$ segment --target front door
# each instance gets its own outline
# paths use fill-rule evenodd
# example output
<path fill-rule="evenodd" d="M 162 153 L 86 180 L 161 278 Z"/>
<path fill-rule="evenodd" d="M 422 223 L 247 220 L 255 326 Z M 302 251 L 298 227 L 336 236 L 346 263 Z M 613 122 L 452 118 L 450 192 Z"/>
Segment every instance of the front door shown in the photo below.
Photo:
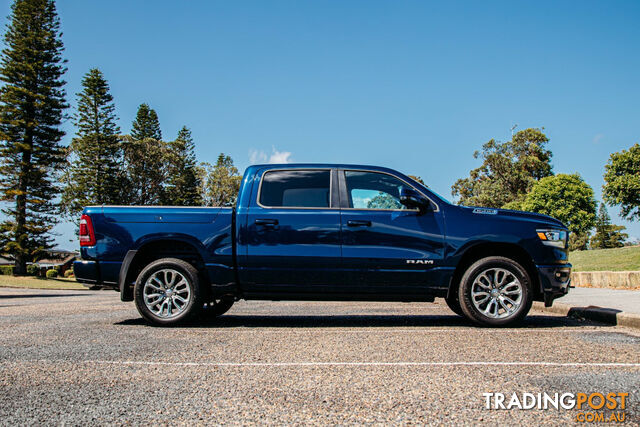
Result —
<path fill-rule="evenodd" d="M 339 172 L 343 208 L 341 218 L 343 268 L 349 273 L 350 281 L 363 293 L 394 294 L 403 294 L 424 293 L 425 289 L 438 283 L 439 279 L 438 275 L 444 254 L 444 233 L 442 217 L 436 205 L 423 213 L 406 207 L 400 203 L 400 189 L 405 186 L 416 189 L 407 182 L 400 178 L 385 172 L 358 170 L 343 170 Z"/>
<path fill-rule="evenodd" d="M 337 200 L 332 202 L 332 180 L 338 181 L 332 169 L 304 169 L 284 168 L 265 170 L 247 211 L 243 245 L 246 249 L 245 261 L 240 267 L 240 280 L 248 292 L 320 293 L 334 290 L 340 277 L 339 271 L 341 254 L 340 239 L 340 212 Z"/>

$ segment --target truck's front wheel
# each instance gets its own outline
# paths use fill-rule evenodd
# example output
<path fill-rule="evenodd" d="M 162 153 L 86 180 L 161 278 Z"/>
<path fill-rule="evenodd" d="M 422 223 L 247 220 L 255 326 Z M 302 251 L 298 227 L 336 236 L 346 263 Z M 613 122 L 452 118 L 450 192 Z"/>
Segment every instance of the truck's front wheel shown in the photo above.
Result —
<path fill-rule="evenodd" d="M 479 260 L 470 266 L 464 274 L 461 281 L 458 295 L 462 311 L 471 320 L 482 325 L 493 326 L 507 326 L 524 318 L 530 310 L 532 303 L 532 294 L 531 281 L 527 272 L 518 262 L 505 257 L 493 256 Z"/>
<path fill-rule="evenodd" d="M 195 267 L 183 260 L 172 258 L 164 258 L 152 262 L 144 268 L 138 276 L 134 290 L 134 298 L 139 313 L 148 321 L 155 325 L 172 326 L 186 321 L 197 315 L 203 305 L 203 299 L 197 271 Z"/>
<path fill-rule="evenodd" d="M 465 315 L 462 310 L 460 304 L 458 297 L 458 293 L 454 291 L 453 295 L 451 295 L 445 298 L 445 301 L 449 308 L 456 314 L 464 317 Z"/>

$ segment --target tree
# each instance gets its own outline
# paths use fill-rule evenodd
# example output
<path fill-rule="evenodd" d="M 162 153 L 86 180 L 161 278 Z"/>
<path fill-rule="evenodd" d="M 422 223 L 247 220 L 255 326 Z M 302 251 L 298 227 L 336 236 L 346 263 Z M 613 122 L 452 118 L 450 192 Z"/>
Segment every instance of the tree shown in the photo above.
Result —
<path fill-rule="evenodd" d="M 579 234 L 575 233 L 570 233 L 569 240 L 569 250 L 572 251 L 580 250 L 580 251 L 588 249 L 589 239 L 589 235 L 586 233 Z"/>
<path fill-rule="evenodd" d="M 166 160 L 168 156 L 166 144 L 161 141 L 150 138 L 135 140 L 129 136 L 125 136 L 122 141 L 124 154 L 125 179 L 127 184 L 128 203 L 132 205 L 157 205 L 161 203 L 164 193 L 164 185 L 167 175 Z"/>
<path fill-rule="evenodd" d="M 428 187 L 424 182 L 421 177 L 414 175 L 408 175 L 409 177 L 410 178 L 426 187 Z"/>
<path fill-rule="evenodd" d="M 168 156 L 168 181 L 164 193 L 164 200 L 162 204 L 180 206 L 198 206 L 202 205 L 202 198 L 200 192 L 201 185 L 196 163 L 195 148 L 190 130 L 185 126 L 179 132 L 176 140 L 169 143 Z"/>
<path fill-rule="evenodd" d="M 69 148 L 69 167 L 65 175 L 66 186 L 61 199 L 61 211 L 71 218 L 77 220 L 84 206 L 95 204 L 119 204 L 123 202 L 122 191 L 123 186 L 122 151 L 118 134 L 120 130 L 116 123 L 115 107 L 108 83 L 99 69 L 93 68 L 82 79 L 82 92 L 77 94 L 78 99 L 77 112 L 75 116 L 76 134 Z"/>
<path fill-rule="evenodd" d="M 238 169 L 234 166 L 233 161 L 230 156 L 226 156 L 222 152 L 218 157 L 215 167 L 207 163 L 203 163 L 200 168 L 201 180 L 202 183 L 201 192 L 205 205 L 210 206 L 233 206 L 236 202 L 237 197 L 242 177 L 238 172 Z"/>
<path fill-rule="evenodd" d="M 640 144 L 635 144 L 630 149 L 611 154 L 610 158 L 605 167 L 603 193 L 603 197 L 606 202 L 611 205 L 619 205 L 621 208 L 621 215 L 630 220 L 636 219 L 640 220 Z"/>
<path fill-rule="evenodd" d="M 483 162 L 481 166 L 470 171 L 469 177 L 457 180 L 452 187 L 452 196 L 460 196 L 459 204 L 500 208 L 511 202 L 522 201 L 537 181 L 541 179 L 552 175 L 552 167 L 550 163 L 552 152 L 544 148 L 548 141 L 548 137 L 540 129 L 531 128 L 517 132 L 513 137 L 511 141 L 501 142 L 492 139 L 483 145 L 481 153 L 475 151 L 474 158 L 482 158 Z"/>
<path fill-rule="evenodd" d="M 40 257 L 52 246 L 51 230 L 56 222 L 54 200 L 59 193 L 59 174 L 65 163 L 65 150 L 59 143 L 65 133 L 60 128 L 67 107 L 63 76 L 66 71 L 62 57 L 63 45 L 61 38 L 60 23 L 53 0 L 15 0 L 11 8 L 11 19 L 4 37 L 5 44 L 0 63 L 0 79 L 4 83 L 0 91 L 0 152 L 2 159 L 0 167 L 0 190 L 3 202 L 8 202 L 8 207 L 2 210 L 7 218 L 0 226 L 0 237 L 3 250 L 15 258 L 15 274 L 26 274 L 26 263 Z"/>
<path fill-rule="evenodd" d="M 388 193 L 382 192 L 378 192 L 380 193 L 368 201 L 367 206 L 368 209 L 402 209 L 403 207 L 399 200 Z"/>
<path fill-rule="evenodd" d="M 147 138 L 151 138 L 159 141 L 162 140 L 162 134 L 160 128 L 159 120 L 156 111 L 150 108 L 148 104 L 144 103 L 139 106 L 134 122 L 132 125 L 131 137 L 135 140 L 141 140 Z"/>
<path fill-rule="evenodd" d="M 610 217 L 604 204 L 601 202 L 595 222 L 595 233 L 591 240 L 591 248 L 596 249 L 602 249 L 623 247 L 628 235 L 622 232 L 626 227 L 611 224 Z"/>
<path fill-rule="evenodd" d="M 123 138 L 124 164 L 128 193 L 129 204 L 142 205 L 156 205 L 162 202 L 164 194 L 164 188 L 168 173 L 167 168 L 168 149 L 167 144 L 162 141 L 158 117 L 155 111 L 146 104 L 141 104 L 138 110 L 136 118 L 133 123 L 131 135 Z"/>
<path fill-rule="evenodd" d="M 522 205 L 523 210 L 549 215 L 561 221 L 568 227 L 570 231 L 579 235 L 588 234 L 589 230 L 594 226 L 595 220 L 596 203 L 592 188 L 577 174 L 557 174 L 559 175 L 544 178 L 535 184 L 530 192 L 526 197 Z"/>

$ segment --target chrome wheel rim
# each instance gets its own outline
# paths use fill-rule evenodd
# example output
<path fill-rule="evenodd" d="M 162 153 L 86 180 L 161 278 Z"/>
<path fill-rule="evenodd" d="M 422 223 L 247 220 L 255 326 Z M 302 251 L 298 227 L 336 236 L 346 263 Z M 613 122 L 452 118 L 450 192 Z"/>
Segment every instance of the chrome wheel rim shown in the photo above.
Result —
<path fill-rule="evenodd" d="M 175 318 L 184 312 L 188 305 L 191 299 L 191 295 L 190 284 L 183 274 L 176 270 L 172 269 L 162 269 L 152 274 L 145 283 L 143 290 L 145 306 L 156 316 L 165 319 Z"/>
<path fill-rule="evenodd" d="M 471 297 L 474 307 L 482 314 L 490 318 L 499 319 L 509 317 L 518 311 L 522 303 L 523 293 L 523 287 L 520 281 L 513 273 L 508 270 L 500 268 L 489 268 L 478 274 L 474 280 L 471 290 Z"/>

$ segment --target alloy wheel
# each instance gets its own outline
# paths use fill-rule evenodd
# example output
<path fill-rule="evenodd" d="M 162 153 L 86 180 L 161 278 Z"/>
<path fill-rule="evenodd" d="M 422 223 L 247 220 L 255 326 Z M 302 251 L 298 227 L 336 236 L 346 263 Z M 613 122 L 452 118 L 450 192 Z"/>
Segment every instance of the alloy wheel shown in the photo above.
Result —
<path fill-rule="evenodd" d="M 168 319 L 174 318 L 180 315 L 188 306 L 191 299 L 191 286 L 189 282 L 182 273 L 174 269 L 162 269 L 152 274 L 147 280 L 144 285 L 143 292 L 144 302 L 149 311 L 159 318 Z"/>
<path fill-rule="evenodd" d="M 509 317 L 519 309 L 522 303 L 523 295 L 523 287 L 519 279 L 511 271 L 501 268 L 489 268 L 478 274 L 474 280 L 471 289 L 471 297 L 473 305 L 479 312 L 485 316 L 496 319 L 501 319 Z"/>

